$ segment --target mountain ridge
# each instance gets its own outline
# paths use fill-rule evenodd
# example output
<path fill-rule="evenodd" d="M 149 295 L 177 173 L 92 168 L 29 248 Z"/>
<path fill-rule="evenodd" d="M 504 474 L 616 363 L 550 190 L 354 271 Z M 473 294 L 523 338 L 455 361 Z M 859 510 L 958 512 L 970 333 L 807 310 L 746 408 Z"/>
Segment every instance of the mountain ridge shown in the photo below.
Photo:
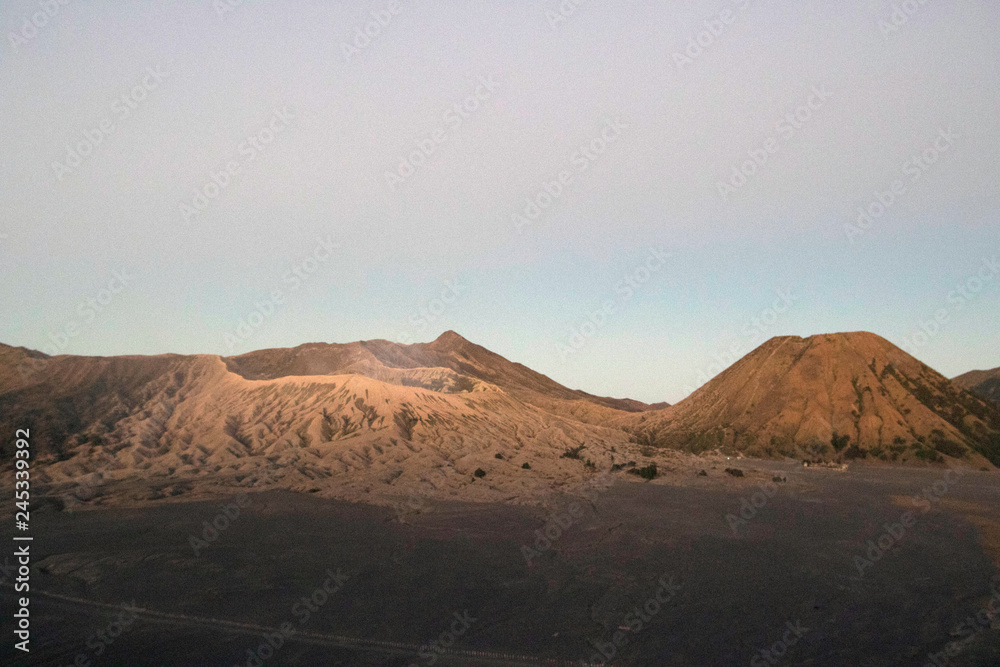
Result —
<path fill-rule="evenodd" d="M 660 409 L 635 401 L 597 397 L 567 387 L 448 331 L 432 342 L 405 345 L 379 340 L 344 343 L 308 343 L 292 348 L 272 348 L 229 357 L 214 355 L 45 356 L 24 348 L 0 347 L 0 429 L 31 428 L 36 477 L 44 484 L 67 487 L 82 478 L 157 480 L 160 489 L 270 485 L 351 498 L 418 492 L 483 500 L 522 498 L 603 472 L 609 474 L 658 462 L 663 470 L 683 471 L 705 463 L 694 456 L 742 455 L 843 461 L 865 459 L 923 465 L 959 460 L 979 466 L 1000 465 L 1000 409 L 970 393 L 879 336 L 866 332 L 772 337 L 677 404 Z M 11 476 L 12 443 L 0 443 L 4 479 Z"/>
<path fill-rule="evenodd" d="M 585 401 L 601 407 L 628 412 L 636 412 L 667 407 L 663 403 L 651 405 L 632 399 L 621 399 L 597 396 L 580 390 L 571 389 L 517 362 L 513 362 L 449 330 L 428 343 L 401 344 L 382 339 L 365 340 L 352 343 L 308 343 L 292 348 L 277 348 L 254 351 L 224 359 L 231 370 L 249 379 L 274 379 L 295 370 L 298 375 L 318 375 L 347 371 L 377 375 L 378 368 L 373 368 L 374 362 L 393 369 L 446 368 L 463 375 L 493 384 L 516 394 L 526 402 L 545 405 L 547 410 L 558 409 L 551 399 L 570 401 Z M 582 411 L 576 410 L 576 418 L 583 417 Z"/>
<path fill-rule="evenodd" d="M 952 379 L 953 382 L 982 398 L 1000 404 L 1000 367 L 989 370 L 976 370 L 967 372 Z"/>

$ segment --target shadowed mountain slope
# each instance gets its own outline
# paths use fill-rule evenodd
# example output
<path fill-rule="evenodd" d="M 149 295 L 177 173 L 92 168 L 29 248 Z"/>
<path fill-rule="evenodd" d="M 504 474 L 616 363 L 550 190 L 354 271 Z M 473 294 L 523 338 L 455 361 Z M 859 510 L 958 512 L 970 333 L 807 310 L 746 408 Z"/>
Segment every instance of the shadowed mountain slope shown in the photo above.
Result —
<path fill-rule="evenodd" d="M 968 392 L 876 334 L 856 332 L 803 337 L 773 337 L 679 403 L 660 412 L 625 419 L 634 439 L 642 443 L 681 448 L 696 452 L 722 447 L 762 456 L 786 455 L 825 458 L 876 458 L 889 461 L 941 461 L 945 455 L 981 463 L 987 459 L 1000 466 L 1000 410 Z"/>
<path fill-rule="evenodd" d="M 996 368 L 991 370 L 971 371 L 956 377 L 952 379 L 953 382 L 974 394 L 982 398 L 996 403 L 1000 403 L 1000 368 Z"/>

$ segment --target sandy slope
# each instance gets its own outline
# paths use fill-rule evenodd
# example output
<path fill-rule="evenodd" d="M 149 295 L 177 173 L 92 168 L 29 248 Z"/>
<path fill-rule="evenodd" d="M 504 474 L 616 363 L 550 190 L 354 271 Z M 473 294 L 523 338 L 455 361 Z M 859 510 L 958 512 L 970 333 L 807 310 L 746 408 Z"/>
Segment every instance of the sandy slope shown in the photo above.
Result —
<path fill-rule="evenodd" d="M 1000 414 L 995 407 L 964 391 L 932 369 L 874 333 L 856 332 L 804 337 L 787 336 L 770 339 L 681 402 L 661 412 L 627 417 L 622 420 L 642 441 L 699 451 L 724 445 L 757 455 L 834 456 L 839 448 L 842 455 L 918 462 L 942 455 L 964 456 L 981 465 L 984 454 L 1000 465 Z M 837 447 L 832 447 L 834 434 L 838 435 Z"/>
<path fill-rule="evenodd" d="M 604 415 L 615 417 L 629 413 L 609 407 L 615 399 L 594 399 L 556 384 L 550 395 L 542 392 L 552 381 L 526 370 L 485 367 L 477 345 L 459 352 L 455 363 L 470 375 L 444 367 L 422 367 L 414 364 L 436 361 L 419 350 L 391 366 L 366 353 L 366 346 L 305 346 L 291 350 L 269 350 L 232 359 L 208 355 L 97 358 L 63 356 L 51 358 L 26 377 L 10 369 L 27 353 L 6 347 L 0 417 L 7 428 L 30 423 L 39 476 L 50 483 L 111 489 L 127 478 L 178 480 L 176 488 L 189 492 L 205 485 L 277 486 L 341 497 L 424 494 L 489 499 L 529 498 L 565 484 L 577 483 L 616 462 L 644 459 L 622 430 L 589 423 Z M 507 385 L 506 389 L 476 377 L 492 377 Z M 565 451 L 579 448 L 579 458 L 563 458 Z"/>

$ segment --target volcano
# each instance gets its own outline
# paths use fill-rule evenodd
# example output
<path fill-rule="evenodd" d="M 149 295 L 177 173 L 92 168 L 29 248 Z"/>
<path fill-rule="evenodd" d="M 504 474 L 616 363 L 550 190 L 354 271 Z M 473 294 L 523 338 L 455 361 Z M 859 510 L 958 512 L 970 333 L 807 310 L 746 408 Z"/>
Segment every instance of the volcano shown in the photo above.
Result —
<path fill-rule="evenodd" d="M 1000 465 L 1000 413 L 996 406 L 968 392 L 886 340 L 869 332 L 853 332 L 802 337 L 784 336 L 768 340 L 676 405 L 655 413 L 627 418 L 626 425 L 636 441 L 651 445 L 680 448 L 695 452 L 721 448 L 758 456 L 788 456 L 829 459 L 871 459 L 906 462 L 943 462 L 947 457 Z"/>
<path fill-rule="evenodd" d="M 622 417 L 656 408 L 634 400 L 599 397 L 569 388 L 471 342 L 451 331 L 430 343 L 405 345 L 379 340 L 340 344 L 310 343 L 293 348 L 261 350 L 238 356 L 176 355 L 100 357 L 50 356 L 22 348 L 0 346 L 0 424 L 9 429 L 30 427 L 41 480 L 57 485 L 82 478 L 180 480 L 179 493 L 188 488 L 186 480 L 197 480 L 196 487 L 256 484 L 265 478 L 285 489 L 355 494 L 404 493 L 413 488 L 460 490 L 467 497 L 476 474 L 488 477 L 471 492 L 491 498 L 525 495 L 556 480 L 578 479 L 598 466 L 611 468 L 614 452 L 631 448 L 626 434 L 614 424 Z M 9 442 L 3 457 L 14 456 Z"/>

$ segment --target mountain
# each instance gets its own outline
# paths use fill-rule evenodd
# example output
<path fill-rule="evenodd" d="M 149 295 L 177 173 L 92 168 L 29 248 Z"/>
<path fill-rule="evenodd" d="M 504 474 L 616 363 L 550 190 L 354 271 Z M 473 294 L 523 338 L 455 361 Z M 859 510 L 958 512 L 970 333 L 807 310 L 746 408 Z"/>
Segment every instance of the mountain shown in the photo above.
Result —
<path fill-rule="evenodd" d="M 605 398 L 570 389 L 448 331 L 432 343 L 405 345 L 379 340 L 342 344 L 311 343 L 288 349 L 268 349 L 231 357 L 174 354 L 117 357 L 49 356 L 23 348 L 0 345 L 0 430 L 30 429 L 33 482 L 58 494 L 81 486 L 117 498 L 143 499 L 248 486 L 273 486 L 359 500 L 426 494 L 486 500 L 523 499 L 635 463 L 638 467 L 655 461 L 677 472 L 702 463 L 689 456 L 717 450 L 761 456 L 787 455 L 826 459 L 869 458 L 923 464 L 955 457 L 977 465 L 1000 464 L 1000 408 L 969 393 L 877 335 L 857 333 L 772 338 L 678 404 L 659 408 L 626 399 Z M 13 460 L 14 442 L 0 442 L 0 463 Z M 3 464 L 3 479 L 12 481 L 13 467 Z"/>
<path fill-rule="evenodd" d="M 199 480 L 199 486 L 256 484 L 267 476 L 284 488 L 363 494 L 427 489 L 462 490 L 466 497 L 506 498 L 582 477 L 587 459 L 607 471 L 616 453 L 635 449 L 621 429 L 602 425 L 649 407 L 635 400 L 602 398 L 574 391 L 449 332 L 428 344 L 403 345 L 380 340 L 343 344 L 307 344 L 295 348 L 263 350 L 233 357 L 178 355 L 100 357 L 48 356 L 22 348 L 0 346 L 0 429 L 29 428 L 36 461 L 32 479 L 59 486 L 82 478 Z M 0 451 L 3 459 L 11 459 L 14 445 L 9 439 Z M 487 473 L 476 487 L 475 470 Z"/>
<path fill-rule="evenodd" d="M 982 398 L 996 403 L 1000 403 L 1000 368 L 996 368 L 991 370 L 971 371 L 956 377 L 952 379 L 953 382 L 974 394 Z"/>
<path fill-rule="evenodd" d="M 638 412 L 666 407 L 666 403 L 650 405 L 634 400 L 599 397 L 563 386 L 545 376 L 469 341 L 453 331 L 447 331 L 432 342 L 404 345 L 381 339 L 343 344 L 311 343 L 292 348 L 262 350 L 224 359 L 228 369 L 250 380 L 271 379 L 292 375 L 359 374 L 390 383 L 419 386 L 436 391 L 459 391 L 470 388 L 469 379 L 491 383 L 531 405 L 589 423 L 602 423 L 617 416 L 617 411 Z M 427 369 L 439 369 L 428 374 Z"/>
<path fill-rule="evenodd" d="M 889 461 L 942 461 L 946 457 L 965 458 L 973 462 L 1000 465 L 1000 409 L 968 392 L 881 337 L 864 331 L 807 337 L 786 336 L 771 338 L 679 403 L 656 413 L 628 417 L 622 421 L 636 442 L 699 452 L 719 447 L 758 456 L 788 456 L 829 459 L 874 458 Z"/>

